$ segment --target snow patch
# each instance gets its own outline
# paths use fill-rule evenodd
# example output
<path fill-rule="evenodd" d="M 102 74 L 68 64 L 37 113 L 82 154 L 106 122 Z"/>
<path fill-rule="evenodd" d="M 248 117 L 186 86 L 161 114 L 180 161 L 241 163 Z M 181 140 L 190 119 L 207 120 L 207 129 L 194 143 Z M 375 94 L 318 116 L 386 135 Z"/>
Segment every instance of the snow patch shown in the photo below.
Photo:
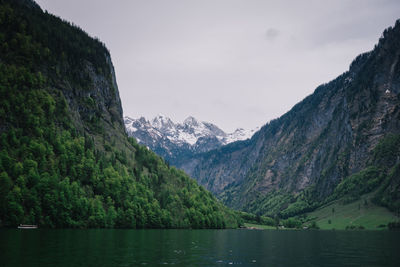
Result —
<path fill-rule="evenodd" d="M 212 123 L 198 121 L 197 119 L 191 116 L 187 117 L 182 123 L 175 123 L 168 117 L 162 114 L 160 114 L 151 120 L 147 120 L 143 117 L 136 119 L 126 116 L 124 120 L 127 131 L 132 135 L 135 136 L 139 134 L 146 134 L 151 137 L 151 141 L 153 144 L 157 142 L 162 142 L 162 140 L 167 140 L 178 145 L 183 145 L 187 144 L 191 146 L 194 146 L 200 138 L 216 138 L 223 145 L 236 141 L 249 139 L 259 128 L 251 130 L 246 130 L 242 128 L 237 129 L 232 133 L 226 133 Z"/>

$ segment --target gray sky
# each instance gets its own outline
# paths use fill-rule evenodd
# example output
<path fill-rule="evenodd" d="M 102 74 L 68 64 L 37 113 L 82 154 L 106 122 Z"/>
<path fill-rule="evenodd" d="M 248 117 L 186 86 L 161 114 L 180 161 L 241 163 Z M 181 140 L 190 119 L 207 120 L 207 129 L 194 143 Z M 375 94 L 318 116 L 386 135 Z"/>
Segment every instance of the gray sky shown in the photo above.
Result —
<path fill-rule="evenodd" d="M 314 91 L 319 84 L 328 82 L 348 69 L 349 64 L 358 54 L 371 50 L 385 28 L 394 25 L 396 19 L 400 18 L 400 0 L 356 0 L 308 1 L 209 0 L 36 0 L 43 9 L 78 25 L 92 36 L 98 37 L 110 50 L 116 73 L 124 114 L 134 117 L 144 116 L 150 118 L 161 112 L 178 122 L 191 115 L 201 120 L 212 122 L 228 132 L 240 127 L 249 129 L 254 128 L 282 115 L 295 104 Z"/>

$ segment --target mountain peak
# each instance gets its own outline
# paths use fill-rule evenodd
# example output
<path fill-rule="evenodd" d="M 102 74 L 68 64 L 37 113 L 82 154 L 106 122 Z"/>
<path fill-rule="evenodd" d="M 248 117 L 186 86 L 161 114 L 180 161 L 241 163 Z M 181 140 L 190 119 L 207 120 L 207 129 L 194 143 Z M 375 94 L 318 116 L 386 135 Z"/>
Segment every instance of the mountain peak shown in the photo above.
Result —
<path fill-rule="evenodd" d="M 192 116 L 190 116 L 186 118 L 183 122 L 183 124 L 187 125 L 198 126 L 200 123 L 197 119 Z"/>
<path fill-rule="evenodd" d="M 182 123 L 174 123 L 169 117 L 159 113 L 156 117 L 149 121 L 143 117 L 136 119 L 126 116 L 124 120 L 128 135 L 135 137 L 140 143 L 144 144 L 154 151 L 168 160 L 172 162 L 170 157 L 177 157 L 181 154 L 187 155 L 195 153 L 208 151 L 229 143 L 250 138 L 255 131 L 247 131 L 242 128 L 238 129 L 232 133 L 226 133 L 214 124 L 206 122 L 201 122 L 192 116 L 188 116 Z"/>
<path fill-rule="evenodd" d="M 175 125 L 170 118 L 162 114 L 158 114 L 155 118 L 153 118 L 151 122 L 153 127 L 160 130 L 164 130 L 174 128 Z"/>

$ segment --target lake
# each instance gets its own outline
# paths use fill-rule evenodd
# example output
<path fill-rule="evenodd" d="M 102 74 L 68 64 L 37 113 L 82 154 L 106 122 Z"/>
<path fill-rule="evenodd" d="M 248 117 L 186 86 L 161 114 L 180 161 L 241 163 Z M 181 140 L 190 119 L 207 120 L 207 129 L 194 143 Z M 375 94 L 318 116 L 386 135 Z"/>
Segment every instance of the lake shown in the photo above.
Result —
<path fill-rule="evenodd" d="M 67 229 L 53 230 L 40 229 L 34 230 L 0 229 L 0 266 L 152 266 L 163 265 L 186 266 L 227 266 L 231 265 L 252 266 L 400 266 L 400 232 L 378 231 L 327 231 L 253 230 L 106 230 L 102 229 L 84 230 L 72 230 Z"/>

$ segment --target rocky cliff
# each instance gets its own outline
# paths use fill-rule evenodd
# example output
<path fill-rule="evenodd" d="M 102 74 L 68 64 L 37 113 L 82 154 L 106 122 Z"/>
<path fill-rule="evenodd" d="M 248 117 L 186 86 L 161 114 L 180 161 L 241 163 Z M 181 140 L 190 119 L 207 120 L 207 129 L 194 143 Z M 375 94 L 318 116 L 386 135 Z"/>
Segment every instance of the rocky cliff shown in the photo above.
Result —
<path fill-rule="evenodd" d="M 394 209 L 399 206 L 399 191 L 398 177 L 392 174 L 399 165 L 400 157 L 394 140 L 400 133 L 400 21 L 397 21 L 395 27 L 385 30 L 374 50 L 359 56 L 351 63 L 349 70 L 330 82 L 319 86 L 314 93 L 306 98 L 281 117 L 268 123 L 249 140 L 228 145 L 190 159 L 179 166 L 207 188 L 216 194 L 229 206 L 263 214 L 290 216 L 315 208 L 338 194 L 338 186 L 355 179 L 353 175 L 363 171 L 368 167 L 373 166 L 379 169 L 379 173 L 384 173 L 384 177 L 376 176 L 376 181 L 366 177 L 365 183 L 369 182 L 375 185 L 367 190 L 359 190 L 357 195 L 380 188 L 380 192 L 390 192 L 392 205 L 387 205 Z M 385 143 L 388 139 L 392 140 L 390 150 L 393 154 L 389 164 L 383 169 L 375 158 L 378 144 Z M 377 197 L 377 202 L 383 203 L 381 197 Z M 364 188 L 360 182 L 357 187 Z M 391 189 L 382 189 L 389 185 Z"/>

